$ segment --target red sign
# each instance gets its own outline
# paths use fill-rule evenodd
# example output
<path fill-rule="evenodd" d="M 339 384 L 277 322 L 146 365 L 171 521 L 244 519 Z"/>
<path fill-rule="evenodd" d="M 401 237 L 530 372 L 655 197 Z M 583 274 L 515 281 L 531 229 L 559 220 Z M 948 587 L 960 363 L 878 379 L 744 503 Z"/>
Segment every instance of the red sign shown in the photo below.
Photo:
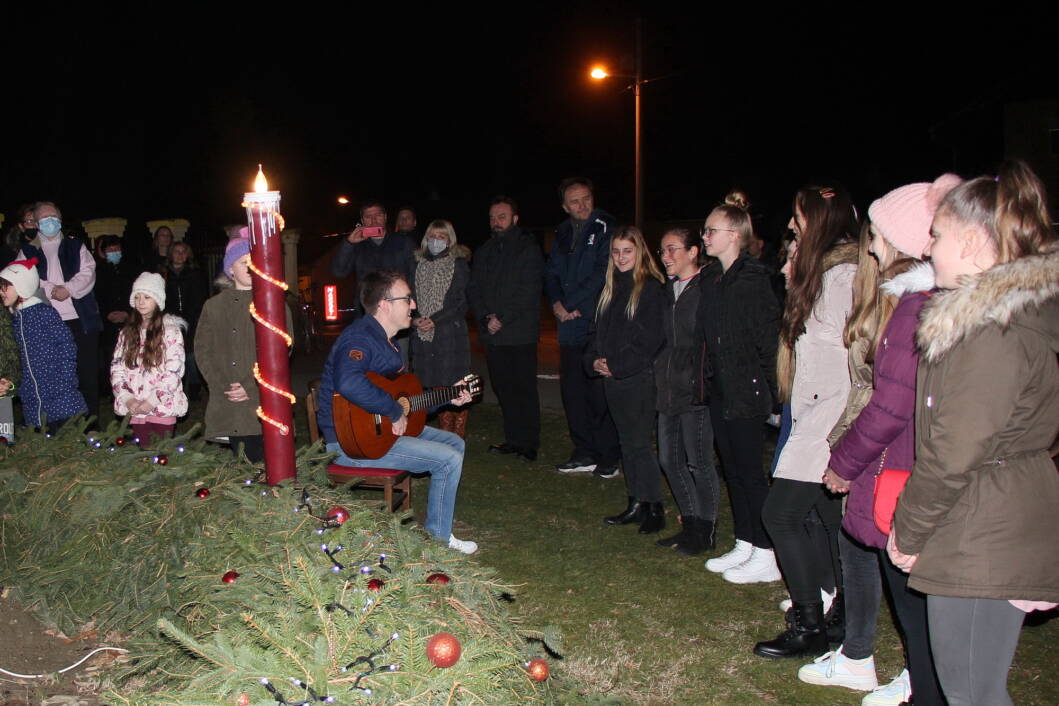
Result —
<path fill-rule="evenodd" d="M 337 297 L 337 285 L 324 285 L 324 318 L 328 321 L 337 321 L 339 317 Z"/>

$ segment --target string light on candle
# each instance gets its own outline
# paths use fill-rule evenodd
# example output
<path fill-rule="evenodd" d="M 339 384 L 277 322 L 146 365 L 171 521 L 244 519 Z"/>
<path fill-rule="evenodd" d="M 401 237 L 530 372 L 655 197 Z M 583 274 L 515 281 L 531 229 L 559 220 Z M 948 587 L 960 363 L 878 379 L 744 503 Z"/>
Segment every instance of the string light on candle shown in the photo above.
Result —
<path fill-rule="evenodd" d="M 259 366 L 256 361 L 253 368 L 253 374 L 258 384 L 274 393 L 286 397 L 293 405 L 296 401 L 296 397 L 291 393 L 267 382 L 261 374 Z"/>
<path fill-rule="evenodd" d="M 256 308 L 252 301 L 249 307 L 250 313 L 254 320 L 273 333 L 283 338 L 287 346 L 291 347 L 293 343 L 292 337 L 282 328 L 270 322 L 257 312 Z"/>
<path fill-rule="evenodd" d="M 272 285 L 280 288 L 285 291 L 289 290 L 289 285 L 284 281 L 272 277 L 255 266 L 252 261 L 248 261 L 248 269 L 260 278 Z"/>

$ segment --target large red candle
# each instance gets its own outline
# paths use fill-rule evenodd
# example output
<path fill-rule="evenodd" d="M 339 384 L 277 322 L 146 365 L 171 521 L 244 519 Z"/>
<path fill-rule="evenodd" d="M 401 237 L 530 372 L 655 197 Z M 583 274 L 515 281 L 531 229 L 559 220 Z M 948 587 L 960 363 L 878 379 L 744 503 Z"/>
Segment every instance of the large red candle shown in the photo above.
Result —
<path fill-rule="evenodd" d="M 251 248 L 251 268 L 253 283 L 253 299 L 251 313 L 255 321 L 255 336 L 258 362 L 254 371 L 260 388 L 261 404 L 256 413 L 262 421 L 267 482 L 272 486 L 296 475 L 292 405 L 294 398 L 290 391 L 290 371 L 288 349 L 292 342 L 287 327 L 282 243 L 279 235 L 283 221 L 279 211 L 280 193 L 269 189 L 260 165 L 254 191 L 243 196 L 247 211 Z"/>

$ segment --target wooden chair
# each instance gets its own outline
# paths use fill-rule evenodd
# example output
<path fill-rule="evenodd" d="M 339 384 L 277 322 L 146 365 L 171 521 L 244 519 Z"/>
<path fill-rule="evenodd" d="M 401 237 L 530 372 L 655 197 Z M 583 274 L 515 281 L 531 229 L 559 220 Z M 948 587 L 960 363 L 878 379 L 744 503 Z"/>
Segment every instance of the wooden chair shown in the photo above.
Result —
<path fill-rule="evenodd" d="M 358 487 L 382 489 L 385 505 L 391 512 L 410 509 L 411 503 L 411 474 L 405 470 L 368 467 L 352 467 L 331 463 L 327 469 L 328 476 L 332 483 L 337 485 L 359 481 Z M 308 395 L 306 399 L 310 441 L 315 442 L 320 436 L 316 415 L 318 408 L 318 394 L 320 379 L 311 380 L 308 386 Z"/>

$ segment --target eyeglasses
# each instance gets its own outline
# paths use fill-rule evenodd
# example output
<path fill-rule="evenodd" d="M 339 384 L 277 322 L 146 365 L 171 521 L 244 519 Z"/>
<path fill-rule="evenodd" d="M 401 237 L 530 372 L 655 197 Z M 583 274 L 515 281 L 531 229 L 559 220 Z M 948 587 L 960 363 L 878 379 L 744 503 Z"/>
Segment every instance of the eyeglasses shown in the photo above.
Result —
<path fill-rule="evenodd" d="M 718 232 L 730 232 L 734 233 L 739 232 L 733 229 L 708 227 L 705 227 L 700 230 L 700 236 L 705 237 L 709 236 L 711 237 Z"/>
<path fill-rule="evenodd" d="M 667 248 L 659 248 L 656 252 L 657 255 L 662 256 L 667 254 L 671 256 L 673 255 L 673 253 L 679 250 L 687 250 L 688 248 L 684 246 L 671 246 Z"/>
<path fill-rule="evenodd" d="M 384 301 L 400 301 L 404 300 L 410 303 L 414 300 L 413 296 L 411 295 L 407 295 L 400 297 L 388 297 L 384 298 Z"/>
<path fill-rule="evenodd" d="M 22 224 L 33 224 L 37 223 L 36 219 L 31 217 L 30 218 L 26 218 L 21 221 Z"/>

